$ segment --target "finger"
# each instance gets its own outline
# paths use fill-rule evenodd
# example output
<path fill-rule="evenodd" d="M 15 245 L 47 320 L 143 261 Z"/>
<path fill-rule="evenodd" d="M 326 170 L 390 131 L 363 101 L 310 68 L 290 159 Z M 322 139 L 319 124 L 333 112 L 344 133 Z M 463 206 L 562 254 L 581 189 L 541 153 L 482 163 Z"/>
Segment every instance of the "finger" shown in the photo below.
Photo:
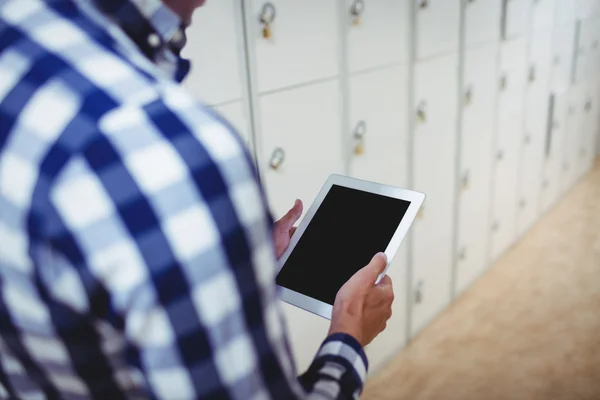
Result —
<path fill-rule="evenodd" d="M 296 200 L 293 207 L 277 222 L 278 228 L 286 231 L 290 230 L 293 226 L 299 219 L 302 214 L 303 209 L 303 205 L 301 200 Z"/>
<path fill-rule="evenodd" d="M 383 287 L 392 286 L 392 281 L 388 274 L 385 274 L 378 284 L 378 286 Z"/>
<path fill-rule="evenodd" d="M 373 285 L 378 277 L 384 270 L 387 264 L 387 256 L 381 252 L 376 254 L 368 265 L 364 267 L 355 274 L 350 280 L 352 283 L 352 285 Z"/>

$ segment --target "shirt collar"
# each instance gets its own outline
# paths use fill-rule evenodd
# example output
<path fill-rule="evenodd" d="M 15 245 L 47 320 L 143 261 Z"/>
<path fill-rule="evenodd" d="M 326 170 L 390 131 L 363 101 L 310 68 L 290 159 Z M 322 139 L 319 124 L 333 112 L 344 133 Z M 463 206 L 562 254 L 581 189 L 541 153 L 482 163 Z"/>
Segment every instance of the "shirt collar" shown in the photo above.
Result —
<path fill-rule="evenodd" d="M 154 61 L 158 51 L 168 48 L 178 55 L 185 44 L 185 35 L 181 19 L 160 0 L 92 0 L 97 8 L 121 27 L 130 38 L 137 44 L 147 57 Z"/>

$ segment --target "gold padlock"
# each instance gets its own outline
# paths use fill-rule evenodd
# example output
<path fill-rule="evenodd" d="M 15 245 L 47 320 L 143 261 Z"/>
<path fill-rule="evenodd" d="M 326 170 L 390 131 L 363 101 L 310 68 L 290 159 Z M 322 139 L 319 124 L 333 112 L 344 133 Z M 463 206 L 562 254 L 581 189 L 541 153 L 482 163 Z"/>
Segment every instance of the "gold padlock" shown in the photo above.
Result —
<path fill-rule="evenodd" d="M 265 23 L 263 27 L 262 32 L 263 38 L 268 39 L 270 39 L 272 35 L 270 24 L 266 23 Z"/>
<path fill-rule="evenodd" d="M 365 146 L 363 141 L 362 141 L 356 145 L 355 148 L 355 155 L 360 155 L 364 154 L 365 150 Z"/>
<path fill-rule="evenodd" d="M 361 24 L 361 20 L 360 16 L 357 15 L 353 18 L 353 22 L 352 22 L 354 26 L 357 26 Z"/>

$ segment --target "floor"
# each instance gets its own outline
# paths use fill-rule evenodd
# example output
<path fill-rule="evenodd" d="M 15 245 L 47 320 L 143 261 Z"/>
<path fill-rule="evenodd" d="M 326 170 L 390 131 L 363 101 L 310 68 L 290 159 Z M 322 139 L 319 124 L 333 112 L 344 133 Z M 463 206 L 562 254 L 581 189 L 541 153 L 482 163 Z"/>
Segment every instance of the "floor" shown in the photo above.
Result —
<path fill-rule="evenodd" d="M 600 163 L 597 167 L 564 197 L 507 255 L 502 258 L 402 352 L 368 382 L 363 398 L 369 400 L 380 399 L 409 400 L 491 400 L 502 399 L 521 400 L 600 400 Z"/>

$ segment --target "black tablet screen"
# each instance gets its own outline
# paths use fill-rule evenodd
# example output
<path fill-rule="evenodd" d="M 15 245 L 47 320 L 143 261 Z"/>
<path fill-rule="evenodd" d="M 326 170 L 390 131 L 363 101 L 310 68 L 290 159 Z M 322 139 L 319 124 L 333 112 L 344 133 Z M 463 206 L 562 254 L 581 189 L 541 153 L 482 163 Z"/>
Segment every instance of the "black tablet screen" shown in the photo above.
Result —
<path fill-rule="evenodd" d="M 276 278 L 276 284 L 332 305 L 338 290 L 353 274 L 366 265 L 376 253 L 385 250 L 411 202 L 354 189 L 333 185 Z"/>

